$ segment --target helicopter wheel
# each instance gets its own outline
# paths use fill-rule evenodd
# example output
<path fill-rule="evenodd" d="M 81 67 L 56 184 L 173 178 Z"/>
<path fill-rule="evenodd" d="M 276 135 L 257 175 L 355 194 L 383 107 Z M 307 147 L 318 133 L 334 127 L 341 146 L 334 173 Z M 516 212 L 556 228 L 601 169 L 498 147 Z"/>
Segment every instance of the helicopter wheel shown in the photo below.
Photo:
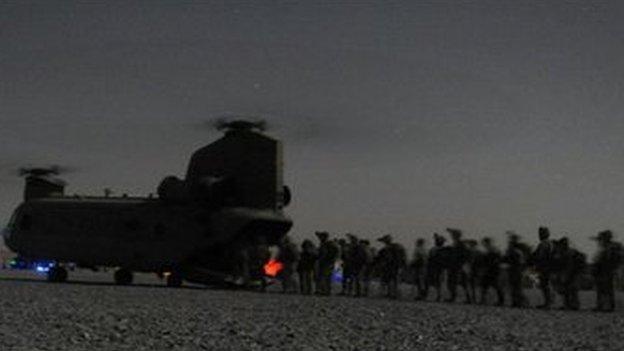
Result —
<path fill-rule="evenodd" d="M 116 270 L 114 274 L 114 278 L 115 284 L 120 285 L 128 285 L 132 284 L 133 279 L 133 275 L 132 272 L 126 269 L 121 268 L 117 270 Z"/>
<path fill-rule="evenodd" d="M 49 282 L 53 282 L 58 283 L 66 282 L 68 277 L 68 273 L 66 269 L 63 267 L 59 266 L 55 266 L 50 268 L 47 274 L 47 279 Z"/>
<path fill-rule="evenodd" d="M 183 282 L 183 280 L 180 274 L 176 272 L 171 272 L 170 274 L 166 276 L 166 285 L 169 287 L 181 287 Z"/>

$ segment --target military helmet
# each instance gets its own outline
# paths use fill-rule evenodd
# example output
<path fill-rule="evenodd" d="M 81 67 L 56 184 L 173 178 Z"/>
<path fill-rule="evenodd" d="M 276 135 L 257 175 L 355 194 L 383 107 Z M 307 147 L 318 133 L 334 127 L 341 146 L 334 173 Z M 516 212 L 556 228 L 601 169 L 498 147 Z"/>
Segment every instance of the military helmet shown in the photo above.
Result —
<path fill-rule="evenodd" d="M 590 238 L 597 241 L 605 242 L 608 242 L 612 240 L 613 236 L 613 232 L 610 230 L 606 230 L 599 232 L 597 236 Z"/>
<path fill-rule="evenodd" d="M 387 244 L 392 242 L 392 236 L 389 234 L 387 234 L 377 239 L 377 241 L 385 243 L 387 243 Z"/>
<path fill-rule="evenodd" d="M 438 233 L 433 233 L 434 241 L 437 244 L 442 245 L 446 242 L 446 238 L 445 237 L 438 234 Z"/>
<path fill-rule="evenodd" d="M 325 231 L 319 231 L 315 232 L 315 234 L 318 238 L 322 240 L 323 239 L 328 239 L 329 237 L 329 233 Z"/>
<path fill-rule="evenodd" d="M 505 233 L 509 236 L 508 237 L 510 242 L 512 242 L 516 243 L 520 241 L 520 235 L 516 233 L 513 231 L 510 230 Z"/>
<path fill-rule="evenodd" d="M 446 231 L 450 234 L 452 238 L 457 239 L 461 238 L 463 233 L 462 232 L 460 229 L 452 228 L 446 228 Z"/>
<path fill-rule="evenodd" d="M 478 241 L 474 239 L 466 239 L 464 242 L 467 246 L 473 248 L 471 247 L 476 247 L 478 245 Z"/>
<path fill-rule="evenodd" d="M 351 233 L 348 233 L 344 235 L 350 240 L 355 241 L 359 240 L 357 239 L 359 238 L 355 235 Z"/>
<path fill-rule="evenodd" d="M 550 237 L 550 233 L 549 228 L 544 226 L 540 226 L 538 230 L 538 234 L 540 239 L 542 240 L 547 239 Z"/>

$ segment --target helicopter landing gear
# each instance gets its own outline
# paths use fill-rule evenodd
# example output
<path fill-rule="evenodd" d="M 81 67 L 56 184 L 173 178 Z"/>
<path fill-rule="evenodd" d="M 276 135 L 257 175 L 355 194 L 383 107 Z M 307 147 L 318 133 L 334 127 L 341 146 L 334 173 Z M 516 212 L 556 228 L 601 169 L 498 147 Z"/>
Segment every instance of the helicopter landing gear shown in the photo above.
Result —
<path fill-rule="evenodd" d="M 132 284 L 133 278 L 133 273 L 127 269 L 121 268 L 117 270 L 116 270 L 114 274 L 114 278 L 115 284 L 120 285 L 128 285 Z"/>
<path fill-rule="evenodd" d="M 166 277 L 166 285 L 169 287 L 181 287 L 183 282 L 182 276 L 177 272 L 173 271 L 175 272 L 170 272 Z"/>
<path fill-rule="evenodd" d="M 49 282 L 53 282 L 58 283 L 66 282 L 68 277 L 68 273 L 66 269 L 64 267 L 58 266 L 53 266 L 48 270 L 47 275 L 47 279 Z"/>

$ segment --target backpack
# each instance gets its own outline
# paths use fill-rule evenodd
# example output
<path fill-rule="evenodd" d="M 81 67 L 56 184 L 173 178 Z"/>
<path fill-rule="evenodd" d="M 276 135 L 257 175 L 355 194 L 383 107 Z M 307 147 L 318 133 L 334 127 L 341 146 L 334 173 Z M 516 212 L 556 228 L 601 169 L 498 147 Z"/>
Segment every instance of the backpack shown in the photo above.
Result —
<path fill-rule="evenodd" d="M 611 266 L 614 270 L 624 263 L 624 246 L 619 243 L 615 242 L 608 248 L 607 258 L 610 268 Z"/>

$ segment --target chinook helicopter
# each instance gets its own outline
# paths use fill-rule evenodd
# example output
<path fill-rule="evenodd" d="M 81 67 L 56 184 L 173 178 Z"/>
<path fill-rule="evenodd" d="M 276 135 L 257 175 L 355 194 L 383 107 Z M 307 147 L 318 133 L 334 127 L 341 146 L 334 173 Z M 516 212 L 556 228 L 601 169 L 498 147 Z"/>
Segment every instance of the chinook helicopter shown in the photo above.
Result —
<path fill-rule="evenodd" d="M 48 281 L 63 282 L 68 279 L 67 264 L 71 263 L 81 267 L 115 267 L 114 280 L 116 284 L 127 285 L 133 282 L 133 272 L 152 272 L 166 277 L 167 286 L 179 286 L 185 281 L 204 284 L 239 281 L 245 274 L 241 269 L 241 253 L 260 237 L 268 245 L 276 245 L 292 227 L 292 220 L 284 214 L 283 209 L 290 201 L 290 191 L 283 183 L 282 142 L 264 134 L 265 122 L 234 121 L 217 123 L 217 129 L 225 133 L 221 138 L 193 153 L 184 179 L 168 175 L 159 184 L 156 197 L 113 197 L 108 193 L 103 196 L 69 196 L 64 193 L 66 183 L 57 177 L 64 170 L 59 167 L 21 169 L 19 173 L 25 178 L 24 201 L 15 210 L 3 234 L 6 245 L 20 256 L 57 262 L 47 273 Z"/>

